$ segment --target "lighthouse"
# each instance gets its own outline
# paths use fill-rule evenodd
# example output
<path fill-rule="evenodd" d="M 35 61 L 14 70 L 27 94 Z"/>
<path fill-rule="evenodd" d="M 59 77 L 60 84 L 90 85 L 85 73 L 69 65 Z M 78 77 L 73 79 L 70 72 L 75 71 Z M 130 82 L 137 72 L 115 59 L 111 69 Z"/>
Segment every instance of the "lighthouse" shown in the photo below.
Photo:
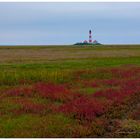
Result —
<path fill-rule="evenodd" d="M 93 31 L 89 30 L 89 43 L 92 43 L 92 32 Z"/>

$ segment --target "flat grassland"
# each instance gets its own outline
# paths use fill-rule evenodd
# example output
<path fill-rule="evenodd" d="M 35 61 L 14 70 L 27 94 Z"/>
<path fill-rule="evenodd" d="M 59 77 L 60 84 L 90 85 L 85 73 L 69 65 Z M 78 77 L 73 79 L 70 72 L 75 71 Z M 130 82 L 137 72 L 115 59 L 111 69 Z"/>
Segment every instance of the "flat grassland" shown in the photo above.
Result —
<path fill-rule="evenodd" d="M 140 45 L 100 45 L 95 47 L 89 46 L 1 46 L 0 49 L 0 127 L 0 137 L 140 137 L 140 67 Z"/>

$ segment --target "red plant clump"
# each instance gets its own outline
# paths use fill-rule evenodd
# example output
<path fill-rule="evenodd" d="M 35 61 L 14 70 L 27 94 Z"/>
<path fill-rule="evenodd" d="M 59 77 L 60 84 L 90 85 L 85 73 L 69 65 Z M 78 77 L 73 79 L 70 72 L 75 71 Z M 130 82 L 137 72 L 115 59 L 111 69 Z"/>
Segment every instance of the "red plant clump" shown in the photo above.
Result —
<path fill-rule="evenodd" d="M 86 80 L 82 81 L 83 86 L 86 87 L 92 87 L 96 88 L 100 87 L 100 83 L 99 80 L 95 79 L 97 80 Z"/>
<path fill-rule="evenodd" d="M 73 99 L 76 95 L 77 97 L 77 95 L 71 93 L 70 90 L 69 90 L 63 85 L 59 85 L 47 83 L 48 84 L 44 83 L 38 83 L 34 85 L 34 88 L 35 92 L 39 93 L 40 96 L 47 98 L 49 98 L 53 100 L 60 100 L 62 101 L 69 100 Z"/>
<path fill-rule="evenodd" d="M 137 89 L 139 92 L 140 88 L 140 78 L 136 78 L 138 79 L 129 80 L 125 81 L 123 85 L 122 86 L 123 88 L 132 89 L 136 91 Z"/>
<path fill-rule="evenodd" d="M 82 120 L 83 119 L 87 120 L 91 120 L 95 118 L 97 116 L 99 116 L 103 114 L 108 108 L 111 103 L 112 102 L 110 102 L 106 100 L 98 100 L 94 98 L 89 98 L 82 96 L 84 97 L 80 97 L 70 102 L 64 104 L 59 107 L 58 111 L 62 112 L 66 114 L 71 114 L 75 116 L 75 118 Z"/>
<path fill-rule="evenodd" d="M 140 79 L 129 79 L 131 80 L 125 79 L 127 80 L 121 80 L 121 82 L 120 82 L 116 80 L 112 85 L 114 84 L 115 85 L 119 85 L 119 88 L 113 89 L 115 88 L 111 88 L 103 90 L 98 91 L 93 94 L 93 97 L 105 97 L 105 98 L 113 100 L 119 102 L 123 101 L 125 98 L 135 94 L 139 92 L 140 90 Z M 111 81 L 107 81 L 109 80 L 105 81 L 105 84 L 106 82 L 111 84 Z"/>
<path fill-rule="evenodd" d="M 123 80 L 117 79 L 104 79 L 106 80 L 102 80 L 101 79 L 100 84 L 111 86 L 117 86 L 121 85 L 122 82 L 123 84 Z"/>
<path fill-rule="evenodd" d="M 6 90 L 6 95 L 13 96 L 19 96 L 32 97 L 34 95 L 33 90 L 32 88 L 26 87 L 17 87 L 19 88 L 14 88 L 7 91 Z"/>
<path fill-rule="evenodd" d="M 106 86 L 104 87 L 109 86 L 115 87 L 116 86 L 120 86 L 120 85 L 123 81 L 119 79 L 101 79 L 103 80 L 99 79 L 98 80 L 94 80 L 90 85 L 93 87 L 99 87 Z"/>
<path fill-rule="evenodd" d="M 132 95 L 136 93 L 132 90 L 128 90 L 124 89 L 123 88 L 118 90 L 114 89 L 110 89 L 112 88 L 106 90 L 100 91 L 99 91 L 93 94 L 93 97 L 102 97 L 100 98 L 104 97 L 113 101 L 116 102 L 120 103 L 124 101 L 126 97 L 130 97 Z"/>
<path fill-rule="evenodd" d="M 96 88 L 100 87 L 99 88 L 103 86 L 106 87 L 106 86 L 110 86 L 114 87 L 118 86 L 119 87 L 122 83 L 123 85 L 124 79 L 117 79 L 113 78 L 111 79 L 97 79 L 88 81 L 84 81 L 82 82 L 84 86 L 88 87 L 92 87 Z"/>
<path fill-rule="evenodd" d="M 135 76 L 137 74 L 138 76 L 140 72 L 140 68 L 138 67 L 130 67 L 128 68 L 127 66 L 127 70 L 125 67 L 120 67 L 122 68 L 117 69 L 119 68 L 114 68 L 110 69 L 110 71 L 113 75 L 115 77 L 126 78 Z"/>

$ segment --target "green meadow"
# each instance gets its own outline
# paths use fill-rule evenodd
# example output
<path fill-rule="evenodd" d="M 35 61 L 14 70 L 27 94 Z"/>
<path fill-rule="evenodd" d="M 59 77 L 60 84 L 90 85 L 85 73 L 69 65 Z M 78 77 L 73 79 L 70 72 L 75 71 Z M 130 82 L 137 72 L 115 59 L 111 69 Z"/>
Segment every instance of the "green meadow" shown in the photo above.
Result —
<path fill-rule="evenodd" d="M 9 85 L 18 84 L 19 80 L 31 80 L 36 82 L 37 81 L 51 81 L 55 82 L 60 81 L 62 82 L 72 78 L 72 74 L 70 74 L 74 71 L 81 70 L 86 70 L 95 69 L 101 67 L 113 67 L 123 65 L 139 65 L 140 63 L 140 46 L 138 45 L 123 45 L 113 45 L 104 45 L 102 46 L 87 46 L 89 47 L 83 46 L 10 46 L 0 47 L 0 74 L 1 76 L 0 81 L 0 85 L 5 84 Z M 3 55 L 7 53 L 9 56 Z"/>

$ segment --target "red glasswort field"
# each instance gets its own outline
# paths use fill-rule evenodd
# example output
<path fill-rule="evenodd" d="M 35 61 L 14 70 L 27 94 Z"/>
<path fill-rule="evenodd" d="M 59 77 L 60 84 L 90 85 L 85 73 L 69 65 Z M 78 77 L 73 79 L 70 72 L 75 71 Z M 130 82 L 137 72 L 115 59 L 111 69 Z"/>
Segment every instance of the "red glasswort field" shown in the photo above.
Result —
<path fill-rule="evenodd" d="M 72 127 L 73 125 L 69 127 L 77 132 L 72 132 L 76 137 L 81 135 L 98 136 L 108 135 L 111 134 L 112 136 L 116 135 L 115 131 L 116 131 L 122 127 L 121 124 L 123 118 L 127 118 L 135 120 L 139 120 L 140 111 L 138 106 L 140 101 L 140 67 L 131 66 L 129 67 L 107 68 L 96 70 L 80 71 L 73 74 L 76 77 L 68 83 L 57 83 L 41 82 L 26 84 L 25 85 L 25 81 L 19 82 L 21 85 L 14 88 L 10 88 L 6 90 L 3 90 L 3 92 L 1 100 L 4 100 L 6 98 L 11 99 L 13 104 L 19 105 L 18 109 L 8 109 L 15 115 L 31 114 L 45 116 L 49 114 L 54 115 L 63 114 L 67 118 L 71 119 L 80 125 L 78 129 Z M 86 132 L 81 131 L 85 127 Z M 21 83 L 23 82 L 23 86 Z"/>

